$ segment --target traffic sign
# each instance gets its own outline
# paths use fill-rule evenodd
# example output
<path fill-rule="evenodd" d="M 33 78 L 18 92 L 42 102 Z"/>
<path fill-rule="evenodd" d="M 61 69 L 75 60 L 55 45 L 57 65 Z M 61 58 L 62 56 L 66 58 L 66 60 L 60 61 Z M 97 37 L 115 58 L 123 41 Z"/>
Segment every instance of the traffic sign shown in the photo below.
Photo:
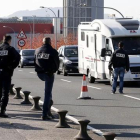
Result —
<path fill-rule="evenodd" d="M 25 40 L 21 39 L 18 41 L 18 45 L 21 47 L 25 46 L 26 43 Z"/>
<path fill-rule="evenodd" d="M 26 39 L 27 37 L 23 30 L 21 30 L 17 37 L 19 39 Z"/>

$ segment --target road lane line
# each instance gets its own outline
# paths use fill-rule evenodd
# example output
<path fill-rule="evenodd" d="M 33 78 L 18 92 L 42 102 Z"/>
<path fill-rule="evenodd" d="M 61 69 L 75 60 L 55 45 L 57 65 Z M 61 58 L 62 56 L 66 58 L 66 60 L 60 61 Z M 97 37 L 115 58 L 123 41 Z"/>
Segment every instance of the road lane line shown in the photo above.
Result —
<path fill-rule="evenodd" d="M 90 130 L 96 134 L 98 134 L 98 135 L 103 137 L 103 132 L 101 130 L 97 129 L 94 128 L 89 125 L 88 124 L 87 129 L 89 129 Z M 77 119 L 67 114 L 66 117 L 68 119 L 79 125 L 79 123 Z M 51 109 L 52 110 L 57 113 L 57 112 L 60 110 L 52 106 Z M 43 105 L 43 101 L 39 100 L 39 102 L 42 106 Z M 29 95 L 29 98 L 32 99 L 33 99 L 33 96 Z M 20 93 L 23 95 L 25 94 L 21 91 Z M 113 140 L 118 140 L 116 139 L 115 139 Z"/>
<path fill-rule="evenodd" d="M 22 70 L 17 70 L 20 71 L 24 71 Z"/>
<path fill-rule="evenodd" d="M 136 100 L 140 100 L 140 98 L 135 97 L 127 95 L 122 95 L 129 98 L 131 98 Z"/>
<path fill-rule="evenodd" d="M 37 74 L 34 72 L 28 72 L 32 74 Z"/>
<path fill-rule="evenodd" d="M 70 82 L 72 81 L 64 80 L 66 79 L 61 79 L 62 81 L 66 82 Z"/>
<path fill-rule="evenodd" d="M 96 89 L 101 90 L 101 88 L 91 86 L 87 85 L 88 87 Z"/>

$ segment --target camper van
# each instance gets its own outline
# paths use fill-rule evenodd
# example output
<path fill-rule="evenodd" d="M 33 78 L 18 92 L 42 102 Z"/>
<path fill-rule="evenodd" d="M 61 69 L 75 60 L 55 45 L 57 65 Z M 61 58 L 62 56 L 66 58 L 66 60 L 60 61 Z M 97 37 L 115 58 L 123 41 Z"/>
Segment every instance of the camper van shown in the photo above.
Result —
<path fill-rule="evenodd" d="M 108 70 L 108 64 L 111 56 L 113 52 L 117 49 L 118 49 L 118 43 L 121 41 L 125 42 L 124 43 L 124 50 L 128 53 L 129 57 L 130 64 L 130 68 L 129 72 L 126 73 L 124 77 L 124 81 L 140 81 L 140 25 L 138 20 L 130 19 L 103 19 L 99 20 L 95 20 L 91 22 L 81 22 L 79 26 L 78 27 L 78 53 L 79 51 L 78 60 L 78 64 L 79 72 L 82 74 L 88 75 L 88 80 L 90 83 L 94 83 L 96 79 L 109 79 L 111 85 L 113 80 L 113 76 L 112 72 Z"/>

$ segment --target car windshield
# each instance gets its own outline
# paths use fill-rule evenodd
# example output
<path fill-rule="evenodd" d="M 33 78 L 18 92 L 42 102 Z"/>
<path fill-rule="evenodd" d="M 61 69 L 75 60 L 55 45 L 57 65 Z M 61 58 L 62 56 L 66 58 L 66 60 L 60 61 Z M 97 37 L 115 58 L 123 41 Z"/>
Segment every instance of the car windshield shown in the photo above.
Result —
<path fill-rule="evenodd" d="M 22 53 L 23 56 L 34 56 L 35 50 L 23 50 Z"/>
<path fill-rule="evenodd" d="M 129 55 L 133 55 L 140 54 L 140 37 L 122 37 L 118 38 L 112 38 L 114 50 L 118 49 L 118 43 L 121 41 L 123 41 L 124 45 L 124 49 L 127 53 Z"/>
<path fill-rule="evenodd" d="M 78 57 L 78 47 L 69 47 L 65 49 L 65 53 L 64 51 L 66 57 Z"/>

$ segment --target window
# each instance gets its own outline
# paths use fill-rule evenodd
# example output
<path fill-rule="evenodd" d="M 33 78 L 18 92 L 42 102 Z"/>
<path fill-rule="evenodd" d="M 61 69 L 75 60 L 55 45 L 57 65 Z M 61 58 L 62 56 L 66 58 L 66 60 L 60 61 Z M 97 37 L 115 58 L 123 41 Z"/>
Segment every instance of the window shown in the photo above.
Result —
<path fill-rule="evenodd" d="M 83 32 L 81 32 L 81 40 L 84 41 L 85 41 L 85 33 Z"/>

